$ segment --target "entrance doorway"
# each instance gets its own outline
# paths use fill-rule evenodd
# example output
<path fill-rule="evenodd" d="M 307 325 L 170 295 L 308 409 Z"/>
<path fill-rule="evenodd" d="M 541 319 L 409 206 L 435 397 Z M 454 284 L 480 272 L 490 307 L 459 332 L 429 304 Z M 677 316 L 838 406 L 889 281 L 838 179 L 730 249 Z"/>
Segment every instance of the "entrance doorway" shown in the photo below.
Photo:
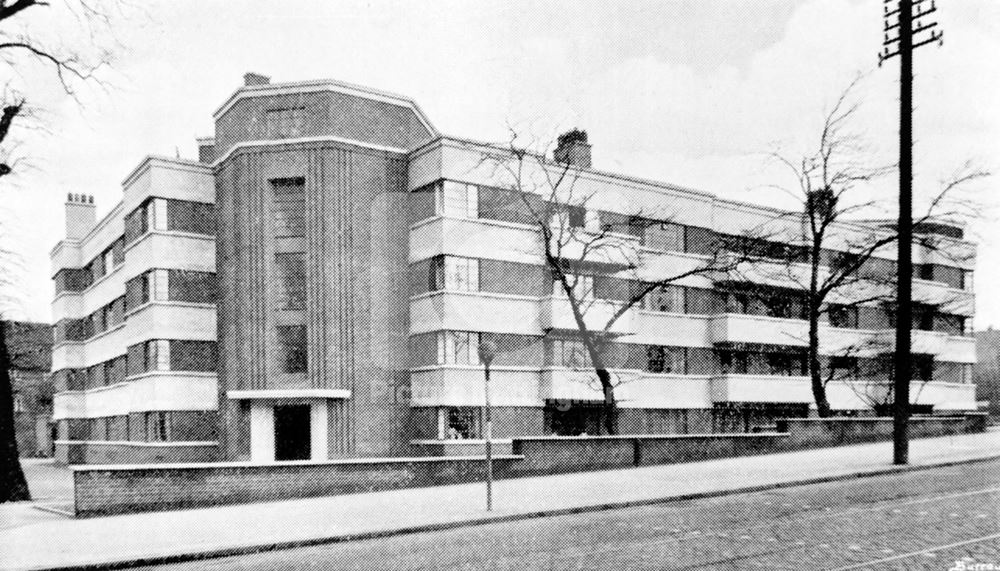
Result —
<path fill-rule="evenodd" d="M 279 405 L 274 407 L 275 455 L 275 460 L 279 461 L 296 460 L 309 460 L 311 456 L 311 407 L 307 404 L 296 404 L 294 405 Z"/>

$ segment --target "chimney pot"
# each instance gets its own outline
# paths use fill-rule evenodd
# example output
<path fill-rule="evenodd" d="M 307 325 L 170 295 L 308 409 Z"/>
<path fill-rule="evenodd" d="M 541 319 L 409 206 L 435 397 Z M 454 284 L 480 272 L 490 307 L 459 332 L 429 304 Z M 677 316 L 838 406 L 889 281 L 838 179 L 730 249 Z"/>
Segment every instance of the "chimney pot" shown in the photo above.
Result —
<path fill-rule="evenodd" d="M 65 221 L 66 233 L 66 238 L 72 240 L 77 240 L 81 239 L 89 233 L 96 223 L 96 208 L 92 195 L 88 195 L 77 193 L 68 193 L 68 200 L 65 206 L 66 222 Z"/>
<path fill-rule="evenodd" d="M 591 168 L 591 146 L 587 140 L 587 134 L 585 130 L 575 128 L 559 136 L 557 140 L 557 147 L 553 153 L 553 157 L 556 162 L 562 163 L 581 168 Z"/>

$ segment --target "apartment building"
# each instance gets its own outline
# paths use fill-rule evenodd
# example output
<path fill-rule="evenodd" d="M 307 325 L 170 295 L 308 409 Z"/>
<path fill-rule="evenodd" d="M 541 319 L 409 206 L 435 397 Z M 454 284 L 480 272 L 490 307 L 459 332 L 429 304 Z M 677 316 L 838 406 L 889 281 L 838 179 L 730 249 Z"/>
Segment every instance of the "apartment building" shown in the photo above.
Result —
<path fill-rule="evenodd" d="M 64 385 L 56 406 L 67 440 L 116 441 L 135 430 L 127 445 L 201 448 L 218 438 L 218 458 L 264 462 L 410 454 L 414 443 L 481 438 L 485 396 L 478 347 L 486 339 L 500 349 L 491 367 L 494 436 L 594 433 L 601 399 L 566 298 L 546 267 L 533 205 L 549 200 L 542 185 L 513 184 L 508 167 L 516 158 L 505 148 L 442 135 L 410 98 L 337 81 L 278 83 L 251 73 L 242 85 L 215 111 L 215 136 L 199 139 L 199 163 L 150 159 L 126 180 L 123 204 L 97 225 L 68 223 L 68 237 L 53 253 L 57 283 L 73 283 L 57 293 L 54 371 L 80 371 L 119 358 L 128 363 Z M 781 416 L 809 415 L 813 400 L 805 367 L 806 328 L 802 292 L 792 277 L 806 266 L 787 256 L 801 244 L 802 222 L 784 213 L 677 186 L 593 169 L 586 138 L 572 137 L 557 150 L 554 161 L 528 155 L 523 180 L 542 181 L 569 163 L 575 185 L 557 222 L 588 233 L 614 224 L 619 241 L 643 259 L 637 280 L 657 281 L 699 265 L 755 229 L 769 228 L 753 264 L 737 274 L 694 273 L 654 292 L 615 323 L 605 352 L 616 383 L 622 433 L 689 433 L 754 429 Z M 972 269 L 976 250 L 955 224 L 935 223 L 920 228 L 936 247 L 916 246 L 913 397 L 926 411 L 955 411 L 975 409 Z M 837 414 L 868 414 L 885 401 L 895 313 L 884 303 L 852 304 L 861 291 L 838 291 L 821 333 L 823 360 L 848 374 L 828 384 L 829 400 Z M 584 264 L 565 254 L 587 290 L 587 325 L 597 325 L 619 306 L 631 283 L 616 259 Z M 827 260 L 850 255 L 851 245 L 885 233 L 884 220 L 842 224 L 828 244 Z M 171 285 L 217 269 L 217 298 L 173 299 Z M 886 248 L 867 268 L 888 275 L 895 273 L 894 249 Z M 103 392 L 134 396 L 109 415 Z M 159 438 L 160 412 L 172 421 L 166 438 Z M 71 200 L 68 207 L 86 213 L 90 203 Z M 144 385 L 163 399 L 147 399 Z M 171 227 L 171 214 L 186 221 Z"/>
<path fill-rule="evenodd" d="M 198 162 L 148 157 L 122 183 L 122 200 L 98 221 L 92 196 L 68 194 L 66 205 L 66 237 L 50 252 L 56 292 L 52 307 L 53 321 L 52 377 L 55 388 L 53 418 L 57 425 L 56 458 L 71 463 L 136 462 L 215 459 L 218 455 L 216 386 L 217 382 L 214 182 L 210 166 Z"/>

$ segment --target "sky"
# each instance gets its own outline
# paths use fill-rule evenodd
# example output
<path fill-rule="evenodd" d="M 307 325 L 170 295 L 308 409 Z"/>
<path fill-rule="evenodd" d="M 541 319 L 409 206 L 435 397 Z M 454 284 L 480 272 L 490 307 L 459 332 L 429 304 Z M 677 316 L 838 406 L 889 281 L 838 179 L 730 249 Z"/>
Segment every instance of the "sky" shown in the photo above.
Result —
<path fill-rule="evenodd" d="M 874 163 L 892 163 L 898 154 L 898 60 L 876 67 L 883 37 L 882 0 L 705 0 L 528 2 L 412 1 L 153 1 L 111 13 L 112 36 L 80 29 L 77 20 L 55 12 L 32 17 L 24 27 L 54 45 L 102 46 L 112 51 L 112 67 L 101 70 L 104 86 L 80 86 L 74 98 L 66 95 L 48 69 L 23 65 L 2 70 L 7 83 L 38 109 L 41 128 L 17 130 L 15 152 L 26 161 L 16 176 L 0 178 L 0 240 L 16 257 L 5 262 L 16 282 L 5 288 L 8 311 L 13 317 L 49 321 L 52 290 L 48 253 L 64 233 L 63 203 L 68 192 L 94 194 L 100 217 L 121 199 L 121 181 L 148 154 L 196 158 L 195 137 L 212 135 L 212 113 L 239 86 L 246 71 L 270 75 L 275 82 L 331 78 L 403 94 L 415 99 L 441 133 L 480 140 L 505 141 L 509 127 L 543 140 L 574 126 L 588 131 L 596 168 L 670 182 L 726 197 L 778 207 L 795 207 L 788 195 L 774 188 L 791 182 L 768 153 L 800 156 L 814 149 L 825 114 L 854 77 L 863 77 L 853 93 L 861 106 L 855 121 Z M 968 187 L 979 216 L 969 222 L 968 235 L 980 243 L 976 274 L 977 328 L 1000 327 L 1000 299 L 990 286 L 1000 282 L 1000 199 L 994 189 L 1000 171 L 1000 8 L 995 0 L 939 0 L 936 20 L 945 34 L 943 46 L 926 46 L 917 51 L 915 90 L 915 190 L 920 200 L 968 163 L 998 174 Z M 891 201 L 896 184 L 892 176 L 857 192 Z"/>

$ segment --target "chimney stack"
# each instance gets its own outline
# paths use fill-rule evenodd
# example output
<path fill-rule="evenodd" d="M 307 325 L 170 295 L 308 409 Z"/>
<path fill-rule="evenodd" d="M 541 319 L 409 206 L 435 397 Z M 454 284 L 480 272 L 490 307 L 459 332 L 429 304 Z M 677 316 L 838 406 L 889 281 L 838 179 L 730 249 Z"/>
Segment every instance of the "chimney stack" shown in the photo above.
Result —
<path fill-rule="evenodd" d="M 245 86 L 252 86 L 270 84 L 270 77 L 260 74 L 252 72 L 249 72 L 244 75 L 244 80 Z"/>
<path fill-rule="evenodd" d="M 199 156 L 199 162 L 210 164 L 214 161 L 214 149 L 215 141 L 214 137 L 203 137 L 196 139 Z"/>
<path fill-rule="evenodd" d="M 557 147 L 553 153 L 553 157 L 556 162 L 562 163 L 581 168 L 591 168 L 591 146 L 587 141 L 587 135 L 586 131 L 575 128 L 559 136 L 557 140 Z"/>
<path fill-rule="evenodd" d="M 81 239 L 89 233 L 96 223 L 96 207 L 94 203 L 94 199 L 92 195 L 71 193 L 67 195 L 67 201 L 65 205 L 66 221 L 66 239 L 73 240 L 77 240 Z"/>

